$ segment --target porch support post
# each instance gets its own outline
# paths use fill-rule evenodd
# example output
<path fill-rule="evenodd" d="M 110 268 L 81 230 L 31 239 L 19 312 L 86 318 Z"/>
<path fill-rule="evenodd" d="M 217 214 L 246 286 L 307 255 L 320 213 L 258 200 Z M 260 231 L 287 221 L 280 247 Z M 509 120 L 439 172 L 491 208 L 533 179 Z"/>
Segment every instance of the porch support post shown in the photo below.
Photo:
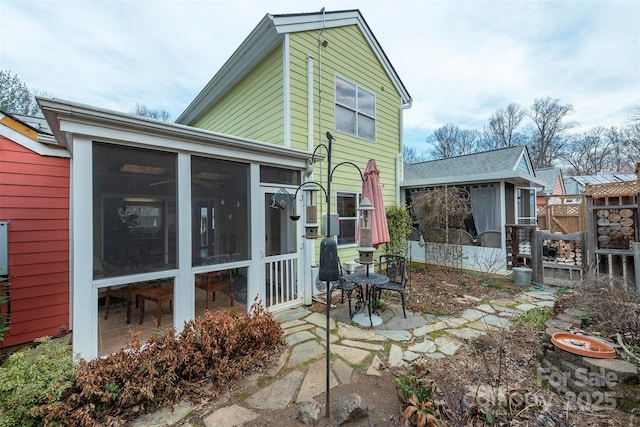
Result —
<path fill-rule="evenodd" d="M 531 247 L 530 252 L 531 250 L 532 277 L 533 281 L 539 283 L 543 283 L 544 279 L 543 266 L 542 254 L 543 238 L 542 233 L 536 230 L 535 227 L 529 228 L 531 234 L 530 237 Z"/>

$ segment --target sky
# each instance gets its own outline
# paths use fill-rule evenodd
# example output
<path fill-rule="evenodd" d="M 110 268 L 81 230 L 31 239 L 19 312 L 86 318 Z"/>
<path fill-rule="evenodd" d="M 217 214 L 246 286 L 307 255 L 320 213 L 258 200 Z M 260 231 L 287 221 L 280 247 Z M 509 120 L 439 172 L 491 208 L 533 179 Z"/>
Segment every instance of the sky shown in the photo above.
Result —
<path fill-rule="evenodd" d="M 451 123 L 462 129 L 482 130 L 493 113 L 513 102 L 528 107 L 538 98 L 551 97 L 574 107 L 575 112 L 568 118 L 580 124 L 574 131 L 583 132 L 597 126 L 623 126 L 640 103 L 640 0 L 540 0 L 536 1 L 460 0 L 392 0 L 340 1 L 200 0 L 0 0 L 0 69 L 14 73 L 31 89 L 58 98 L 124 112 L 132 112 L 137 104 L 168 112 L 176 119 L 267 13 L 280 14 L 355 9 L 359 9 L 411 96 L 413 106 L 403 114 L 403 143 L 421 153 L 428 149 L 426 139 L 438 128 Z"/>

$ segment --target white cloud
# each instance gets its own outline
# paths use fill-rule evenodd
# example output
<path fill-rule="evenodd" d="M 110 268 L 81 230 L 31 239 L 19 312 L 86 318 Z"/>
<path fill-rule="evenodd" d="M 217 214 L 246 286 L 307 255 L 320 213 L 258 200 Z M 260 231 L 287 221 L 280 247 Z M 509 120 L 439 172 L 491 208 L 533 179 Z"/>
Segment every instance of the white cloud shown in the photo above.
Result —
<path fill-rule="evenodd" d="M 2 50 L 0 68 L 14 71 L 28 86 L 62 98 L 122 111 L 131 111 L 136 103 L 167 110 L 176 118 L 267 13 L 294 13 L 321 10 L 359 9 L 414 99 L 413 107 L 405 112 L 404 124 L 407 143 L 418 146 L 437 128 L 451 122 L 463 128 L 481 129 L 491 114 L 512 101 L 528 107 L 535 98 L 550 96 L 575 107 L 574 118 L 585 128 L 621 125 L 640 102 L 640 1 L 424 1 L 416 0 L 349 2 L 334 0 L 301 2 L 244 0 L 80 1 L 3 0 L 0 4 Z"/>

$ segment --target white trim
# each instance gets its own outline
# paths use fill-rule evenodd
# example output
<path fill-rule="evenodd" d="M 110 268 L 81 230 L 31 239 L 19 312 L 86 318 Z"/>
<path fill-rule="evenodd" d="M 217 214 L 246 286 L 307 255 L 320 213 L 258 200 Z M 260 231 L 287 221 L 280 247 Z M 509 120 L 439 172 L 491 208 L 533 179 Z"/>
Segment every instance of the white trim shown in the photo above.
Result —
<path fill-rule="evenodd" d="M 192 215 L 191 210 L 193 202 L 191 192 L 191 154 L 177 153 L 177 203 L 176 208 L 178 237 L 177 246 L 177 261 L 178 273 L 174 280 L 174 318 L 174 327 L 178 332 L 182 330 L 185 322 L 195 317 L 195 276 L 192 270 L 192 250 L 191 239 L 184 238 L 185 233 L 190 236 L 192 228 Z"/>
<path fill-rule="evenodd" d="M 311 156 L 308 152 L 273 144 L 176 124 L 149 119 L 72 102 L 42 98 L 38 99 L 46 119 L 58 141 L 67 141 L 70 133 L 86 135 L 107 142 L 120 142 L 125 141 L 130 145 L 164 147 L 169 150 L 182 150 L 203 153 L 230 158 L 241 158 L 248 161 L 270 162 L 274 165 L 298 166 L 300 162 L 304 162 Z"/>
<path fill-rule="evenodd" d="M 89 360 L 98 356 L 98 288 L 93 282 L 93 245 L 88 243 L 88 236 L 93 236 L 93 201 L 92 172 L 92 143 L 90 139 L 85 137 L 77 137 L 73 139 L 74 151 L 74 160 L 71 164 L 71 180 L 74 184 L 70 199 L 77 201 L 83 200 L 87 203 L 72 203 L 70 217 L 72 218 L 71 227 L 72 269 L 70 273 L 70 286 L 73 296 L 72 312 L 74 321 L 73 332 L 77 339 L 73 339 L 73 352 Z"/>
<path fill-rule="evenodd" d="M 0 123 L 0 135 L 40 155 L 47 156 L 65 158 L 70 158 L 69 152 L 63 148 L 56 148 L 50 147 L 38 141 L 36 141 L 13 129 L 5 125 Z"/>

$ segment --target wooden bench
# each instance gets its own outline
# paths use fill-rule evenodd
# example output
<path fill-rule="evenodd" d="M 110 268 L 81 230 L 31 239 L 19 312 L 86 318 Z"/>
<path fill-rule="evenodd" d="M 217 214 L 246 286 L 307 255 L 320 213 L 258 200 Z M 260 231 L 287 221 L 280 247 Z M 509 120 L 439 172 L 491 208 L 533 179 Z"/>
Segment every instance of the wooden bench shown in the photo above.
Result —
<path fill-rule="evenodd" d="M 196 278 L 196 287 L 205 290 L 206 294 L 206 309 L 209 310 L 209 295 L 212 294 L 212 301 L 215 301 L 215 292 L 224 290 L 228 288 L 228 292 L 230 301 L 230 306 L 233 306 L 233 290 L 232 269 L 210 272 L 203 275 L 205 277 Z"/>
<path fill-rule="evenodd" d="M 139 307 L 139 324 L 143 324 L 144 318 L 145 301 L 148 300 L 155 302 L 157 307 L 157 327 L 161 328 L 162 308 L 162 304 L 165 302 L 169 302 L 170 311 L 172 311 L 173 291 L 173 285 L 169 286 L 164 286 L 147 288 L 142 290 L 137 293 L 137 300 Z"/>

